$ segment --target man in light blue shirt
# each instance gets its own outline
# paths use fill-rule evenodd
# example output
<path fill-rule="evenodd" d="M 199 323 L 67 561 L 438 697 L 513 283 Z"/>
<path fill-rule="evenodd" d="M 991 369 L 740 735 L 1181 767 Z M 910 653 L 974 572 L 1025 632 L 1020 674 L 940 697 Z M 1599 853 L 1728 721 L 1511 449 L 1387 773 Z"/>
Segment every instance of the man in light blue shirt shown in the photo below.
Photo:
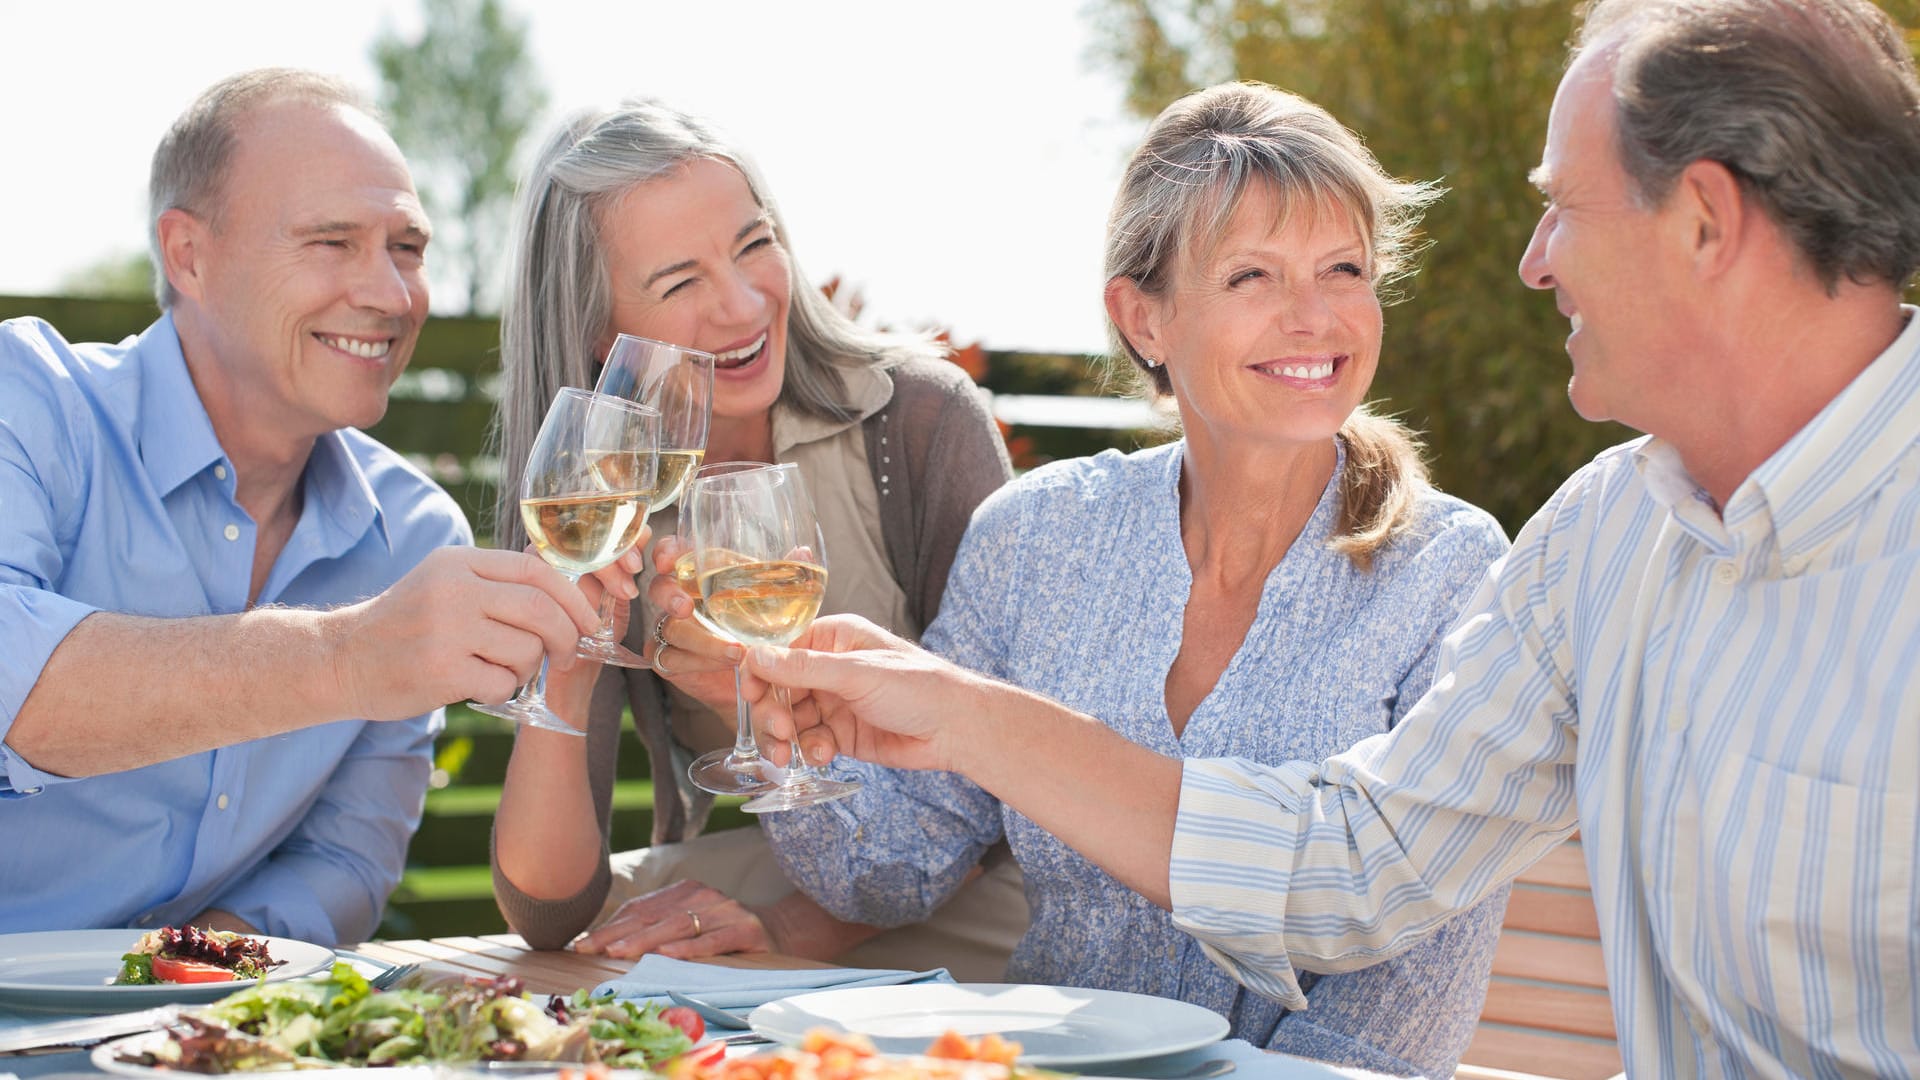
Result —
<path fill-rule="evenodd" d="M 397 147 L 349 89 L 318 75 L 274 69 L 233 77 L 207 91 L 176 123 L 154 155 L 152 240 L 163 317 L 137 338 L 115 345 L 72 344 L 35 318 L 0 323 L 0 636 L 9 648 L 0 688 L 0 932 L 193 923 L 337 944 L 369 936 L 398 877 L 422 804 L 443 704 L 469 696 L 501 701 L 550 654 L 563 666 L 597 618 L 587 597 L 530 554 L 473 550 L 468 526 L 452 499 L 391 451 L 356 430 L 379 420 L 428 313 L 424 256 L 430 230 Z"/>
<path fill-rule="evenodd" d="M 1622 1052 L 1631 1076 L 1920 1076 L 1920 407 L 1920 318 L 1900 298 L 1920 263 L 1920 88 L 1904 34 L 1867 0 L 1600 0 L 1553 103 L 1538 181 L 1549 202 L 1519 269 L 1529 287 L 1551 290 L 1570 323 L 1571 399 L 1583 417 L 1619 420 L 1649 433 L 1582 468 L 1525 527 L 1444 642 L 1432 688 L 1395 729 L 1319 764 L 1163 758 L 1049 702 L 951 669 L 868 627 L 836 619 L 817 622 L 803 651 L 752 650 L 748 666 L 767 678 L 828 692 L 800 712 L 812 758 L 840 749 L 868 761 L 961 772 L 1161 906 L 1235 979 L 1282 1002 L 1304 1004 L 1295 970 L 1348 971 L 1400 953 L 1580 829 Z"/>

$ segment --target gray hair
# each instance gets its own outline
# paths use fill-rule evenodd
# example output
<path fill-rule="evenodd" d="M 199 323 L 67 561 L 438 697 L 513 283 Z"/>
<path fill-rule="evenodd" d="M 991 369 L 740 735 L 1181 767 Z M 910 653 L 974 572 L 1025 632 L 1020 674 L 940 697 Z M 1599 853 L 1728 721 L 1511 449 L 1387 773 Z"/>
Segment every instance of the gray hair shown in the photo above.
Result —
<path fill-rule="evenodd" d="M 378 111 L 347 83 L 328 75 L 291 68 L 264 68 L 233 75 L 209 87 L 177 118 L 156 148 L 151 165 L 149 188 L 149 244 L 156 300 L 162 311 L 169 310 L 178 298 L 166 275 L 158 228 L 159 217 L 171 209 L 183 209 L 217 226 L 219 220 L 226 171 L 235 148 L 239 121 L 249 110 L 286 101 L 349 107 L 378 120 Z"/>
<path fill-rule="evenodd" d="M 518 193 L 514 221 L 514 253 L 501 321 L 501 362 L 505 385 L 491 440 L 502 468 L 496 499 L 495 533 L 502 546 L 517 547 L 523 543 L 517 508 L 518 477 L 549 402 L 563 385 L 592 386 L 596 361 L 594 350 L 611 332 L 612 304 L 601 233 L 601 213 L 631 190 L 699 158 L 724 162 L 742 174 L 756 203 L 768 212 L 776 239 L 792 256 L 786 228 L 757 168 L 704 121 L 653 100 L 631 100 L 609 110 L 587 110 L 571 116 L 544 144 Z M 875 331 L 857 326 L 808 283 L 794 263 L 781 401 L 805 413 L 842 420 L 854 415 L 840 368 L 863 364 L 889 368 L 918 357 L 940 357 L 945 349 L 929 336 Z"/>
<path fill-rule="evenodd" d="M 1905 284 L 1920 264 L 1920 86 L 1904 35 L 1884 13 L 1866 0 L 1601 0 L 1589 7 L 1575 50 L 1618 49 L 1613 72 L 1617 135 L 1623 167 L 1647 206 L 1665 201 L 1687 165 L 1702 159 L 1722 163 L 1793 242 L 1830 293 L 1840 282 Z"/>
<path fill-rule="evenodd" d="M 1377 292 L 1412 273 L 1416 230 L 1424 210 L 1445 192 L 1436 184 L 1403 182 L 1386 174 L 1361 139 L 1313 102 L 1263 83 L 1237 82 L 1197 90 L 1162 110 L 1128 164 L 1109 217 L 1105 270 L 1107 279 L 1128 278 L 1151 296 L 1166 289 L 1176 260 L 1189 251 L 1203 250 L 1220 239 L 1244 193 L 1258 181 L 1273 185 L 1287 213 L 1301 203 L 1313 211 L 1326 204 L 1347 211 L 1366 242 L 1369 271 Z M 1109 334 L 1114 356 L 1129 358 L 1155 397 L 1172 394 L 1166 369 L 1149 367 L 1118 326 L 1109 319 Z"/>

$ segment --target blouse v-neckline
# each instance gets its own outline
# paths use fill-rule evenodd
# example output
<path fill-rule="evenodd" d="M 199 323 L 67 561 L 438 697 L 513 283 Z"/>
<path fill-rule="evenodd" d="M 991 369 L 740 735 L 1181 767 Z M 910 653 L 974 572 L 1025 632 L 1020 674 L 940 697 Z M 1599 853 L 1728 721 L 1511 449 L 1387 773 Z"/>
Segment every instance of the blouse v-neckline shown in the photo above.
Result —
<path fill-rule="evenodd" d="M 1197 728 L 1218 713 L 1217 702 L 1231 695 L 1223 692 L 1242 670 L 1248 638 L 1280 613 L 1274 605 L 1291 603 L 1294 590 L 1282 587 L 1300 576 L 1313 558 L 1341 558 L 1328 545 L 1338 509 L 1338 482 L 1345 467 L 1345 445 L 1336 437 L 1336 466 L 1299 534 L 1262 582 L 1261 594 L 1246 632 L 1214 683 L 1192 708 L 1185 725 L 1176 732 L 1166 701 L 1166 679 L 1184 644 L 1184 618 L 1193 591 L 1193 576 L 1181 530 L 1180 480 L 1186 457 L 1186 441 L 1182 438 L 1169 458 L 1160 484 L 1152 489 L 1143 534 L 1153 539 L 1155 562 L 1172 569 L 1164 579 L 1170 604 L 1159 614 L 1165 647 L 1155 657 L 1157 677 L 1153 683 L 1159 733 L 1184 751 Z M 1156 576 L 1150 572 L 1139 575 L 1151 593 Z"/>

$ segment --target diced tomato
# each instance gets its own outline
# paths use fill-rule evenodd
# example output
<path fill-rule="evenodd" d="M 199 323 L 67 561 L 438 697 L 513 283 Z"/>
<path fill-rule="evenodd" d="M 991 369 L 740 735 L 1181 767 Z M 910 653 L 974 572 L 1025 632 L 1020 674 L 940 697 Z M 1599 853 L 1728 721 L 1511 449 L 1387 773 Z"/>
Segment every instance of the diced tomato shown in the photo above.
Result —
<path fill-rule="evenodd" d="M 704 1020 L 691 1008 L 684 1006 L 673 1006 L 662 1010 L 661 1019 L 686 1034 L 692 1041 L 697 1042 L 702 1038 L 705 1032 Z"/>
<path fill-rule="evenodd" d="M 190 960 L 172 958 L 162 955 L 155 955 L 152 959 L 151 968 L 153 975 L 162 982 L 183 983 L 226 982 L 235 980 L 235 973 L 227 968 Z"/>
<path fill-rule="evenodd" d="M 703 1069 L 719 1065 L 726 1059 L 727 1045 L 719 1040 L 702 1046 L 696 1046 L 675 1060 L 675 1067 L 690 1067 L 696 1069 Z"/>

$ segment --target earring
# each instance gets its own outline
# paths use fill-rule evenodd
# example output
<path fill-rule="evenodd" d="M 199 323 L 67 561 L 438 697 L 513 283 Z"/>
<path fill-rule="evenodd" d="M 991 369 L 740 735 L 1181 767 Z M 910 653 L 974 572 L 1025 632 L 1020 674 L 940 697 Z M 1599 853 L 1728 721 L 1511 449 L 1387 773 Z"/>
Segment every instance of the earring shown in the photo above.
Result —
<path fill-rule="evenodd" d="M 1160 366 L 1161 362 L 1154 357 L 1142 354 L 1142 359 L 1146 367 L 1150 369 L 1156 368 Z"/>

